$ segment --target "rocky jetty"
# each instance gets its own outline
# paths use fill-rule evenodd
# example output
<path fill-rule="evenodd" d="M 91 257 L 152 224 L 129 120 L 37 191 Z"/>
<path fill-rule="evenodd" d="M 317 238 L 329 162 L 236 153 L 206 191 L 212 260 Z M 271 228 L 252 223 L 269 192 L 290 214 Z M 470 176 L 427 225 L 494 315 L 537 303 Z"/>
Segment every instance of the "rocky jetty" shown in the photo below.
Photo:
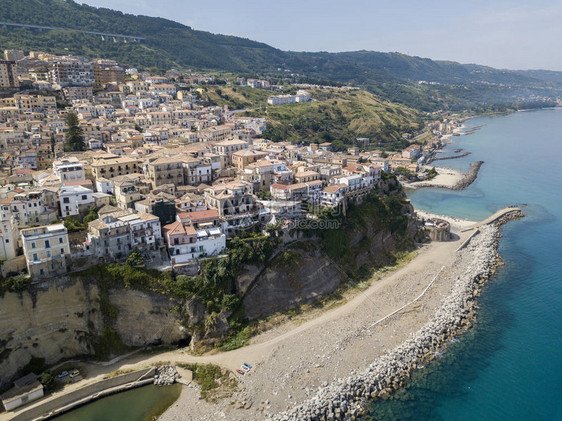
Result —
<path fill-rule="evenodd" d="M 463 190 L 473 183 L 476 179 L 479 171 L 481 167 L 484 163 L 484 161 L 476 161 L 471 163 L 470 167 L 467 173 L 464 174 L 462 179 L 454 186 L 453 185 L 452 190 Z"/>
<path fill-rule="evenodd" d="M 471 152 L 464 152 L 464 153 L 456 155 L 441 157 L 433 157 L 429 162 L 444 160 L 447 160 L 461 158 L 467 156 L 471 154 Z"/>
<path fill-rule="evenodd" d="M 447 342 L 470 327 L 475 318 L 476 300 L 483 285 L 501 263 L 497 250 L 498 241 L 501 236 L 499 227 L 510 220 L 520 218 L 523 213 L 519 210 L 514 210 L 501 217 L 494 225 L 486 225 L 479 228 L 478 234 L 474 235 L 466 247 L 458 252 L 464 254 L 467 258 L 462 260 L 464 266 L 462 274 L 457 277 L 451 293 L 443 302 L 441 307 L 429 322 L 409 339 L 390 352 L 377 359 L 363 372 L 329 384 L 325 383 L 311 399 L 292 409 L 279 414 L 271 415 L 269 419 L 274 421 L 303 420 L 317 421 L 322 420 L 355 420 L 363 414 L 369 401 L 388 398 L 393 391 L 402 386 L 409 377 L 411 372 L 427 362 L 434 359 L 437 351 L 445 347 Z"/>
<path fill-rule="evenodd" d="M 176 382 L 176 380 L 180 377 L 175 367 L 171 366 L 164 366 L 156 368 L 156 373 L 154 377 L 154 385 L 170 385 Z"/>

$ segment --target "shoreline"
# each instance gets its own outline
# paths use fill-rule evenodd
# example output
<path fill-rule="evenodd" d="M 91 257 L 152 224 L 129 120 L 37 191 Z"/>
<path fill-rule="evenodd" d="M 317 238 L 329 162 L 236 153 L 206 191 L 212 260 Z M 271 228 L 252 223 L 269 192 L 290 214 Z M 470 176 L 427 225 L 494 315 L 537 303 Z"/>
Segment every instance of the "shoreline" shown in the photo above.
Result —
<path fill-rule="evenodd" d="M 495 223 L 498 216 L 505 212 L 509 215 L 521 213 L 511 208 L 499 212 L 481 223 L 463 220 L 453 221 L 458 238 L 454 241 L 429 245 L 403 272 L 394 274 L 370 296 L 377 308 L 388 301 L 384 287 L 395 290 L 393 295 L 409 295 L 406 301 L 375 318 L 370 316 L 371 300 L 359 297 L 361 306 L 352 306 L 353 315 L 341 316 L 340 320 L 323 320 L 322 316 L 312 321 L 319 329 L 309 329 L 286 344 L 281 343 L 264 356 L 264 362 L 253 365 L 257 371 L 241 379 L 241 390 L 231 403 L 210 404 L 196 399 L 194 390 L 185 388 L 180 399 L 159 420 L 164 421 L 197 420 L 201 419 L 256 420 L 268 419 L 273 420 L 342 419 L 357 415 L 365 409 L 369 399 L 380 394 L 387 396 L 396 388 L 401 386 L 412 368 L 405 363 L 403 344 L 423 343 L 424 337 L 412 342 L 412 332 L 420 332 L 444 306 L 443 297 L 451 297 L 458 277 L 466 271 L 473 271 L 482 254 L 487 256 L 481 272 L 490 277 L 499 261 L 496 250 L 498 229 L 485 224 Z M 392 382 L 379 390 L 374 387 L 373 376 L 378 387 L 395 367 L 390 365 L 394 357 L 398 362 L 397 371 L 402 377 L 393 377 Z M 482 242 L 483 234 L 471 238 L 481 224 L 488 233 L 485 254 L 475 243 Z M 480 287 L 485 277 L 475 273 L 468 283 Z M 196 401 L 199 406 L 198 413 L 186 418 L 185 413 Z M 421 348 L 421 355 L 434 359 L 433 347 Z M 456 297 L 470 297 L 470 302 L 474 305 L 475 294 L 471 289 Z M 451 312 L 453 322 L 458 315 L 464 322 L 465 314 L 454 308 Z M 373 361 L 383 361 L 383 374 L 374 370 Z M 450 329 L 447 340 L 463 331 Z M 431 255 L 438 246 L 442 251 L 436 255 Z M 500 224 L 511 218 L 504 215 Z M 334 344 L 319 343 L 320 339 Z M 418 287 L 412 289 L 411 281 Z M 346 303 L 345 308 L 354 303 Z"/>
<path fill-rule="evenodd" d="M 243 361 L 254 365 L 249 375 L 238 376 L 239 390 L 230 398 L 211 403 L 199 398 L 199 388 L 195 386 L 183 387 L 179 399 L 160 416 L 160 421 L 209 420 L 224 419 L 246 421 L 252 420 L 277 419 L 275 414 L 287 413 L 306 404 L 318 390 L 332 390 L 327 385 L 338 385 L 338 381 L 368 369 L 377 360 L 411 339 L 412 332 L 419 332 L 442 306 L 442 298 L 450 296 L 457 277 L 462 274 L 461 269 L 473 266 L 471 262 L 457 262 L 459 256 L 468 253 L 456 251 L 474 233 L 468 228 L 475 225 L 473 221 L 454 220 L 451 229 L 456 239 L 446 242 L 434 242 L 419 249 L 417 256 L 406 265 L 371 283 L 369 287 L 338 307 L 330 309 L 313 318 L 287 322 L 254 338 L 250 345 L 233 351 L 195 356 L 180 350 L 149 356 L 136 354 L 108 366 L 90 365 L 87 379 L 73 386 L 77 388 L 116 370 L 134 369 L 165 361 L 170 364 L 183 363 L 213 363 L 234 372 Z M 0 419 L 7 415 L 17 415 L 14 413 L 2 413 Z M 64 389 L 58 395 L 68 393 L 71 389 Z M 468 255 L 474 252 L 469 244 Z M 361 396 L 363 404 L 367 402 L 365 396 Z"/>
<path fill-rule="evenodd" d="M 313 398 L 290 411 L 275 415 L 268 419 L 275 421 L 330 419 L 336 420 L 353 419 L 366 413 L 369 402 L 388 398 L 393 391 L 403 386 L 405 381 L 410 378 L 410 372 L 435 359 L 435 353 L 442 351 L 450 340 L 458 336 L 471 327 L 476 315 L 476 302 L 483 286 L 495 273 L 497 268 L 501 265 L 501 258 L 497 252 L 501 227 L 509 221 L 523 217 L 521 209 L 513 209 L 487 224 L 483 225 L 458 249 L 471 248 L 466 253 L 476 251 L 475 266 L 468 269 L 464 277 L 456 282 L 452 293 L 447 297 L 433 318 L 410 339 L 406 341 L 393 350 L 374 361 L 365 372 L 339 381 L 320 389 Z"/>
<path fill-rule="evenodd" d="M 448 189 L 457 191 L 466 189 L 469 186 L 476 180 L 481 167 L 484 163 L 484 161 L 475 161 L 470 164 L 469 170 L 465 173 L 448 168 L 440 167 L 434 167 L 439 174 L 432 180 L 414 182 L 407 184 L 403 184 L 404 188 L 414 189 L 421 188 L 437 188 Z"/>

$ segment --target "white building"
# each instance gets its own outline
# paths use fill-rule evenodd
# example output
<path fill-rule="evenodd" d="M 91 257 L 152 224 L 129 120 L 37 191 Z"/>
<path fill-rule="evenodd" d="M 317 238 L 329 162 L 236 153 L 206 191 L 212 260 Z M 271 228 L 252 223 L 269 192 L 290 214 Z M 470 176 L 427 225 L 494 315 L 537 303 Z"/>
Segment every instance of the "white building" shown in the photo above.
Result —
<path fill-rule="evenodd" d="M 92 190 L 82 186 L 66 186 L 61 188 L 59 196 L 61 215 L 63 218 L 74 215 L 78 215 L 83 211 L 95 204 L 95 201 Z"/>
<path fill-rule="evenodd" d="M 339 205 L 343 200 L 345 196 L 345 186 L 337 185 L 332 185 L 323 189 L 321 196 L 321 202 L 322 206 L 335 207 Z"/>
<path fill-rule="evenodd" d="M 37 376 L 33 373 L 30 373 L 14 382 L 14 387 L 0 396 L 0 400 L 3 406 L 6 411 L 11 411 L 21 406 L 38 399 L 44 396 L 43 385 L 37 380 Z"/>
<path fill-rule="evenodd" d="M 7 219 L 0 222 L 0 260 L 9 260 L 14 258 L 17 256 L 18 242 L 19 233 L 17 225 L 14 220 Z"/>
<path fill-rule="evenodd" d="M 96 179 L 96 191 L 102 193 L 104 193 L 112 195 L 114 194 L 114 182 L 103 177 L 101 177 Z"/>
<path fill-rule="evenodd" d="M 33 228 L 25 229 L 21 231 L 22 244 L 29 274 L 34 278 L 48 277 L 66 273 L 66 258 L 70 253 L 70 249 L 67 230 L 63 224 L 56 224 Z"/>
<path fill-rule="evenodd" d="M 270 96 L 267 101 L 269 105 L 279 105 L 299 103 L 307 102 L 311 100 L 311 96 L 307 91 L 303 90 L 299 90 L 296 95 L 280 95 Z"/>
<path fill-rule="evenodd" d="M 201 257 L 214 256 L 223 252 L 226 247 L 226 236 L 220 227 L 215 226 L 201 227 L 197 229 L 191 225 L 186 225 L 180 220 L 179 220 L 164 227 L 164 237 L 166 241 L 171 261 L 173 265 L 184 264 Z"/>
<path fill-rule="evenodd" d="M 85 170 L 81 162 L 75 157 L 68 157 L 53 162 L 53 169 L 54 173 L 59 179 L 61 183 L 69 181 L 80 181 L 85 180 Z"/>

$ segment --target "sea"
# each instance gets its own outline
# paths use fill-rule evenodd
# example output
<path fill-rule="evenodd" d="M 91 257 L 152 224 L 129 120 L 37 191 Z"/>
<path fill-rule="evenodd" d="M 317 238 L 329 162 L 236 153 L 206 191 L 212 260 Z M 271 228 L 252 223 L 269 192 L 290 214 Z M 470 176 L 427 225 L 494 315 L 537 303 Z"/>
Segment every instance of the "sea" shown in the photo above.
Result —
<path fill-rule="evenodd" d="M 467 129 L 478 128 L 473 134 L 452 138 L 452 143 L 445 147 L 442 156 L 452 156 L 458 148 L 472 154 L 460 159 L 434 161 L 436 165 L 466 171 L 472 161 L 481 160 L 485 162 L 476 181 L 464 191 L 452 191 L 440 189 L 419 189 L 408 194 L 415 208 L 442 215 L 479 220 L 508 205 L 521 205 L 526 217 L 504 226 L 498 249 L 506 265 L 489 282 L 480 297 L 477 324 L 466 333 L 449 343 L 439 358 L 414 374 L 406 387 L 396 392 L 391 399 L 373 402 L 370 406 L 369 415 L 362 420 L 444 420 L 448 421 L 501 420 L 518 421 L 541 420 L 562 420 L 562 108 L 520 112 L 499 116 L 475 118 L 465 122 Z"/>

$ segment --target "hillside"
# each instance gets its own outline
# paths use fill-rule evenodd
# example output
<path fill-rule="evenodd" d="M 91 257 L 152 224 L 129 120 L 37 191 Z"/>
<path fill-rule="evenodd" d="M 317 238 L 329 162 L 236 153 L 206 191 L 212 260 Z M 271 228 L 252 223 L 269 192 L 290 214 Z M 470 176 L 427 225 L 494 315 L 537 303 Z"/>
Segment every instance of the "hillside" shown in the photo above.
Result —
<path fill-rule="evenodd" d="M 227 105 L 232 109 L 247 109 L 246 115 L 267 118 L 268 129 L 262 136 L 276 141 L 285 140 L 297 142 L 322 142 L 339 140 L 348 145 L 352 144 L 357 137 L 367 137 L 388 147 L 406 146 L 407 142 L 402 138 L 401 133 L 414 133 L 422 128 L 421 114 L 416 110 L 381 100 L 371 93 L 362 90 L 350 91 L 337 91 L 329 89 L 308 89 L 315 101 L 307 103 L 273 106 L 267 105 L 267 98 L 272 92 L 244 87 L 225 86 L 217 87 L 204 87 L 204 97 L 214 104 L 222 106 Z"/>
<path fill-rule="evenodd" d="M 0 27 L 0 47 L 30 50 L 43 50 L 58 54 L 69 53 L 93 57 L 111 58 L 135 67 L 162 69 L 174 67 L 182 68 L 209 69 L 254 75 L 287 76 L 286 69 L 298 74 L 297 78 L 315 78 L 359 85 L 384 98 L 428 111 L 444 108 L 454 110 L 525 101 L 537 97 L 562 97 L 562 72 L 518 72 L 494 69 L 489 67 L 426 59 L 397 53 L 384 53 L 369 51 L 334 53 L 319 52 L 303 53 L 281 51 L 266 44 L 242 38 L 208 33 L 166 19 L 132 15 L 106 9 L 101 9 L 63 0 L 1 0 L 0 5 L 0 21 L 106 32 L 145 37 L 143 43 L 115 43 L 97 36 L 69 31 Z M 432 85 L 418 85 L 420 81 L 432 82 Z"/>

